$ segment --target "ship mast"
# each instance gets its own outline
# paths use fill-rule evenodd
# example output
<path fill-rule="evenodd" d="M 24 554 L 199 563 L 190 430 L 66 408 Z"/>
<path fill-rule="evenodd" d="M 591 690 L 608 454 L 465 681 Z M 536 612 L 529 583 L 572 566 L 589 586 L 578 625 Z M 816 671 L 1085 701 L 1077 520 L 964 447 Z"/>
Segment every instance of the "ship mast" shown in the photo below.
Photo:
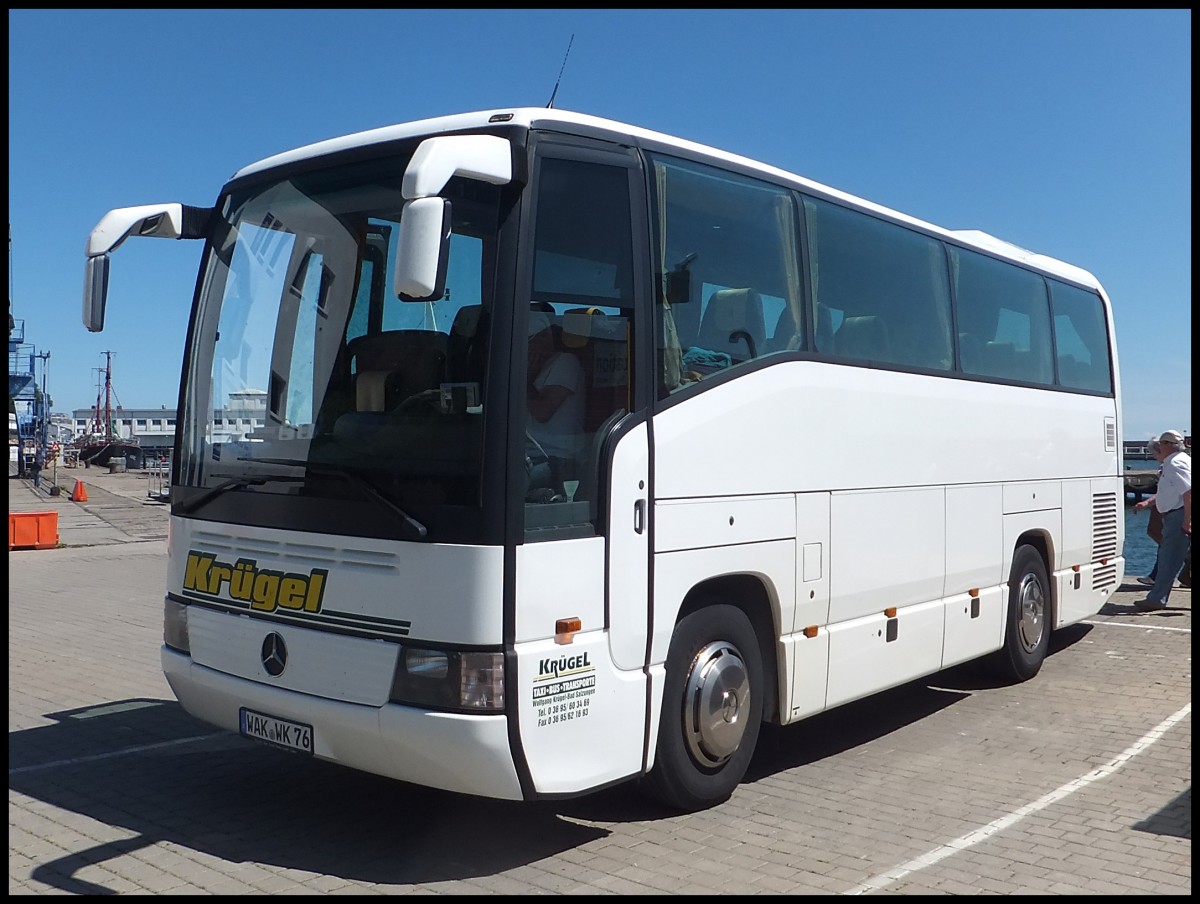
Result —
<path fill-rule="evenodd" d="M 106 359 L 106 368 L 92 368 L 97 374 L 97 397 L 94 412 L 92 432 L 106 441 L 113 438 L 111 404 L 112 387 L 111 380 L 111 351 L 105 351 Z M 102 388 L 98 377 L 102 370 L 104 374 L 104 382 Z M 103 397 L 103 409 L 100 405 Z M 103 419 L 100 417 L 103 410 Z"/>
<path fill-rule="evenodd" d="M 105 392 L 105 439 L 110 439 L 113 435 L 111 416 L 111 351 L 106 351 Z"/>
<path fill-rule="evenodd" d="M 102 385 L 100 381 L 101 368 L 92 368 L 96 378 L 97 388 L 97 396 L 93 412 L 93 416 L 91 424 L 91 432 L 95 435 L 100 435 L 102 430 L 101 421 L 101 409 Z"/>

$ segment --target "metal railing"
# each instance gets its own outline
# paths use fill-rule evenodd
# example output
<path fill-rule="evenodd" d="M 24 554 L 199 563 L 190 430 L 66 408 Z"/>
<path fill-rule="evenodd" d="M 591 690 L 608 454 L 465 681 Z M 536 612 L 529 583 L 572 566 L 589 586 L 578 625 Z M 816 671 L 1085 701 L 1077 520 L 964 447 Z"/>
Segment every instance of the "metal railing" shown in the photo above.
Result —
<path fill-rule="evenodd" d="M 170 476 L 171 466 L 169 457 L 160 457 L 146 462 L 146 468 L 148 479 L 148 496 L 153 499 L 164 502 L 169 500 L 170 486 Z"/>

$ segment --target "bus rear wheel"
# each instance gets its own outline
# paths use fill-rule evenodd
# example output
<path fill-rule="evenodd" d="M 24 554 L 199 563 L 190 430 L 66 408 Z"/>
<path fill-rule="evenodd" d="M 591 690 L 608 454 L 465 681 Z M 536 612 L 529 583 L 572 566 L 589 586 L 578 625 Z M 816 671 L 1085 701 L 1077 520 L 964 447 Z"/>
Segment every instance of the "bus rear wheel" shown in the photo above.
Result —
<path fill-rule="evenodd" d="M 1039 552 L 1033 546 L 1023 545 L 1016 549 L 1010 575 L 1008 609 L 1006 619 L 1004 647 L 995 655 L 993 662 L 999 676 L 1006 680 L 1025 681 L 1037 674 L 1048 652 L 1050 633 L 1051 596 L 1046 566 Z"/>
<path fill-rule="evenodd" d="M 647 792 L 666 805 L 682 811 L 697 811 L 727 800 L 745 774 L 754 751 L 761 724 L 763 704 L 763 673 L 758 641 L 748 617 L 738 608 L 724 604 L 707 607 L 684 617 L 676 627 L 668 653 L 663 701 L 654 765 L 644 781 Z"/>

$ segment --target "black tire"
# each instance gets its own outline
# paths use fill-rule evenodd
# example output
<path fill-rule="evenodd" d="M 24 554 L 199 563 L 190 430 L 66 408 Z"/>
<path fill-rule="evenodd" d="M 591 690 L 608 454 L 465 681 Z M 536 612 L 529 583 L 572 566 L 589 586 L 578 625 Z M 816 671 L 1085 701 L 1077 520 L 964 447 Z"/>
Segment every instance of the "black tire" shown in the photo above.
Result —
<path fill-rule="evenodd" d="M 1006 617 L 1004 646 L 993 658 L 993 664 L 998 675 L 1005 680 L 1025 681 L 1037 675 L 1047 654 L 1051 630 L 1051 591 L 1045 564 L 1039 552 L 1033 546 L 1023 545 L 1016 549 L 1010 574 L 1008 608 Z"/>
<path fill-rule="evenodd" d="M 676 626 L 667 656 L 664 694 L 654 765 L 644 780 L 645 790 L 671 808 L 689 812 L 705 809 L 727 800 L 746 773 L 761 727 L 763 704 L 763 667 L 758 640 L 746 614 L 731 605 L 713 605 L 688 615 Z"/>

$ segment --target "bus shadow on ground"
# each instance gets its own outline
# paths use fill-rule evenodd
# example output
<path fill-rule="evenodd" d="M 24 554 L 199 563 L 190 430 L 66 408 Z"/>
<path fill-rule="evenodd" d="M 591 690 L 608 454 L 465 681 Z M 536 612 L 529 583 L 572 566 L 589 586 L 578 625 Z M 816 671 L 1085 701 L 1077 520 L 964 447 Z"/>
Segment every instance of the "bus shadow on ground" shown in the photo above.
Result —
<path fill-rule="evenodd" d="M 136 834 L 134 838 L 99 844 L 36 866 L 34 879 L 66 893 L 111 895 L 117 892 L 75 874 L 164 841 L 224 861 L 212 866 L 214 882 L 234 877 L 240 864 L 253 863 L 370 883 L 406 885 L 489 876 L 546 859 L 609 833 L 561 818 L 554 804 L 497 801 L 419 787 L 256 744 L 198 722 L 173 701 L 125 700 L 104 706 L 53 714 L 55 724 L 9 733 L 10 791 Z M 189 884 L 197 885 L 195 862 L 185 876 Z M 20 806 L 10 799 L 10 819 Z"/>
<path fill-rule="evenodd" d="M 408 885 L 492 876 L 546 859 L 609 834 L 606 828 L 575 821 L 623 823 L 679 816 L 643 795 L 634 781 L 568 800 L 524 802 L 498 801 L 420 787 L 271 748 L 216 730 L 190 716 L 176 702 L 141 698 L 50 714 L 55 723 L 9 734 L 10 791 L 135 833 L 135 837 L 96 845 L 36 866 L 32 878 L 62 892 L 80 894 L 118 893 L 76 874 L 165 841 L 215 858 L 229 866 L 212 865 L 214 883 L 235 877 L 239 864 L 250 863 L 381 885 Z M 1001 686 L 981 663 L 967 663 L 786 726 L 764 725 L 746 783 L 837 755 L 911 725 L 968 698 L 973 690 Z M 1055 633 L 1050 654 L 1078 642 L 1091 628 L 1078 626 Z M 578 884 L 564 875 L 564 892 Z M 196 885 L 194 863 L 187 880 Z"/>
<path fill-rule="evenodd" d="M 506 802 L 422 788 L 253 743 L 195 720 L 174 701 L 132 699 L 49 715 L 55 723 L 9 734 L 10 791 L 133 833 L 132 837 L 79 849 L 34 867 L 32 878 L 65 893 L 99 895 L 119 893 L 87 877 L 87 868 L 134 855 L 163 841 L 222 861 L 211 866 L 213 883 L 235 878 L 240 865 L 248 863 L 382 885 L 408 885 L 492 876 L 546 859 L 609 834 L 606 828 L 576 821 L 623 823 L 679 816 L 642 794 L 636 782 L 628 782 L 581 797 L 558 801 Z M 946 708 L 967 695 L 915 682 L 784 728 L 765 726 L 746 782 L 844 752 Z M 193 863 L 186 880 L 198 885 Z M 563 876 L 563 891 L 577 884 Z"/>
<path fill-rule="evenodd" d="M 962 664 L 784 726 L 763 724 L 755 753 L 743 782 L 750 783 L 845 753 L 917 723 L 968 698 L 975 691 L 1004 688 L 1017 682 L 1000 678 L 984 659 Z M 680 815 L 661 808 L 638 793 L 636 785 L 626 784 L 563 803 L 563 812 L 582 818 L 617 823 Z M 1093 630 L 1092 626 L 1077 623 L 1052 633 L 1048 653 L 1051 657 L 1081 641 Z"/>
<path fill-rule="evenodd" d="M 1160 835 L 1167 835 L 1191 840 L 1192 836 L 1191 827 L 1191 790 L 1190 786 L 1164 807 L 1143 821 L 1135 824 L 1133 828 L 1139 831 Z"/>

